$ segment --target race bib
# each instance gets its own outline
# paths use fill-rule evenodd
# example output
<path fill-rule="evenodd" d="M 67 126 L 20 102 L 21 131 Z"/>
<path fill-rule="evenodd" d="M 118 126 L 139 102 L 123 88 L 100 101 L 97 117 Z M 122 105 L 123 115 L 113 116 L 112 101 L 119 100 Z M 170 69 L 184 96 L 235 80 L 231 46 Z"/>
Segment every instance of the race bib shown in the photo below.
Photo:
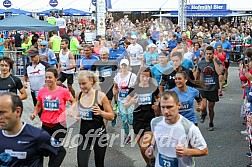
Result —
<path fill-rule="evenodd" d="M 138 94 L 138 103 L 139 105 L 143 105 L 152 104 L 152 94 L 150 93 L 146 93 L 148 94 Z"/>
<path fill-rule="evenodd" d="M 180 110 L 178 111 L 181 112 L 190 111 L 191 109 L 188 101 L 184 102 L 181 102 L 182 106 Z"/>
<path fill-rule="evenodd" d="M 175 158 L 168 157 L 159 153 L 159 165 L 163 167 L 178 167 L 178 160 L 179 159 Z"/>
<path fill-rule="evenodd" d="M 127 89 L 122 89 L 124 90 L 120 90 L 119 93 L 119 98 L 126 98 L 128 94 L 129 90 Z"/>
<path fill-rule="evenodd" d="M 205 83 L 205 85 L 211 85 L 215 84 L 214 78 L 212 77 L 204 77 L 203 79 Z"/>
<path fill-rule="evenodd" d="M 137 55 L 135 54 L 131 54 L 131 61 L 136 61 L 137 59 Z"/>
<path fill-rule="evenodd" d="M 101 76 L 104 77 L 110 77 L 112 74 L 112 69 L 110 68 L 106 69 L 101 70 Z"/>
<path fill-rule="evenodd" d="M 55 111 L 59 110 L 59 100 L 50 100 L 46 99 L 45 101 L 44 99 L 44 110 Z"/>
<path fill-rule="evenodd" d="M 93 120 L 92 109 L 88 108 L 87 109 L 85 108 L 80 108 L 79 106 L 79 114 L 81 118 L 81 119 L 86 120 Z"/>

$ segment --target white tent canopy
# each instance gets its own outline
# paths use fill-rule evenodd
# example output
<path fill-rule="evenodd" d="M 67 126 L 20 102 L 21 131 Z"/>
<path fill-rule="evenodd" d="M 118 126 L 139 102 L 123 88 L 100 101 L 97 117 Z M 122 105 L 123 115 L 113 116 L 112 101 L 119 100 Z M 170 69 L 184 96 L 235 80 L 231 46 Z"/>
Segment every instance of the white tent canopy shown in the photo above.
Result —
<path fill-rule="evenodd" d="M 112 4 L 112 9 L 108 10 L 111 11 L 159 11 L 161 7 L 162 12 L 163 11 L 179 10 L 178 9 L 179 4 L 179 0 L 111 0 Z M 227 9 L 232 10 L 244 11 L 248 11 L 252 10 L 251 5 L 252 7 L 252 0 L 242 0 L 238 1 L 222 0 L 210 0 L 212 1 L 206 0 L 188 0 L 187 4 L 227 4 Z"/>
<path fill-rule="evenodd" d="M 51 9 L 53 8 L 49 4 L 49 0 L 10 0 L 12 3 L 12 8 L 16 8 L 29 11 L 32 12 L 38 12 Z M 63 9 L 72 8 L 88 12 L 90 12 L 93 10 L 95 10 L 95 7 L 91 4 L 91 0 L 58 0 L 58 4 L 55 8 L 60 9 L 65 8 Z M 1 2 L 0 4 L 0 8 L 5 9 L 5 8 Z"/>
<path fill-rule="evenodd" d="M 178 10 L 178 4 L 179 0 L 111 0 L 112 8 L 108 10 L 111 11 L 158 11 L 160 10 L 165 11 Z M 251 5 L 252 7 L 252 0 L 224 0 L 187 0 L 189 4 L 227 4 L 227 9 L 231 10 L 244 11 L 248 11 L 252 10 Z M 53 8 L 49 4 L 49 0 L 11 0 L 12 4 L 11 8 L 16 8 L 32 12 L 39 12 Z M 82 10 L 88 12 L 95 10 L 95 7 L 91 4 L 91 0 L 58 0 L 58 4 L 57 9 L 68 8 L 72 8 Z M 2 3 L 0 3 L 0 8 L 5 9 Z"/>

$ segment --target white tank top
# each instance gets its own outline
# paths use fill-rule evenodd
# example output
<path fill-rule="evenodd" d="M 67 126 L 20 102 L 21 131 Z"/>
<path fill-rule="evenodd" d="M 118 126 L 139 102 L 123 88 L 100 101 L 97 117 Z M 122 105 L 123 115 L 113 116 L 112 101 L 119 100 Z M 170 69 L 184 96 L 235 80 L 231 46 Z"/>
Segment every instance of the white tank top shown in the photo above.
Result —
<path fill-rule="evenodd" d="M 59 55 L 59 60 L 62 67 L 69 68 L 71 66 L 69 56 L 69 52 L 71 51 L 67 50 L 69 51 L 65 54 L 63 54 L 63 50 L 61 48 Z M 62 71 L 63 73 L 68 74 L 74 74 L 75 69 L 74 68 L 69 70 L 63 71 Z"/>

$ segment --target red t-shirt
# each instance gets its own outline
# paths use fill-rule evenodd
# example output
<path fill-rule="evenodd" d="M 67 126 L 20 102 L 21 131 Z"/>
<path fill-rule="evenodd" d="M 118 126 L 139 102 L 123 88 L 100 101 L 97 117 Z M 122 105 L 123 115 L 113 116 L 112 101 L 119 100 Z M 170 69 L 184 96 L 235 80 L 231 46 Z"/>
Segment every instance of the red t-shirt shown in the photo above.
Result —
<path fill-rule="evenodd" d="M 218 57 L 218 58 L 222 63 L 223 68 L 226 69 L 225 65 L 224 61 L 225 63 L 226 57 L 226 53 L 225 52 L 219 53 L 216 51 L 215 50 L 214 55 Z"/>
<path fill-rule="evenodd" d="M 65 113 L 66 107 L 66 102 L 70 100 L 71 98 L 70 92 L 66 89 L 62 87 L 58 87 L 55 91 L 49 91 L 47 87 L 43 87 L 45 88 L 40 89 L 38 93 L 37 100 L 40 101 L 43 110 L 40 118 L 42 123 L 51 124 L 64 123 L 65 125 L 66 121 L 66 111 Z"/>

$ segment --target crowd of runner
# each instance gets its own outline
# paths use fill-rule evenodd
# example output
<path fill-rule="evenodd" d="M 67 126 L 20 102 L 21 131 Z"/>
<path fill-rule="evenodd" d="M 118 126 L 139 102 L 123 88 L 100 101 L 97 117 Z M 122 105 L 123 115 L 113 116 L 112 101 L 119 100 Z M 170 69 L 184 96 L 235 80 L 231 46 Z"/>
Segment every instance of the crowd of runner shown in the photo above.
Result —
<path fill-rule="evenodd" d="M 252 64 L 249 60 L 252 54 L 250 47 L 252 42 L 251 35 L 251 23 L 245 22 L 236 27 L 229 22 L 220 26 L 208 24 L 188 26 L 186 31 L 166 20 L 160 22 L 156 19 L 146 19 L 142 22 L 137 21 L 133 24 L 126 16 L 115 23 L 110 14 L 106 21 L 107 28 L 105 37 L 99 36 L 89 45 L 85 39 L 86 26 L 92 27 L 92 23 L 88 23 L 83 20 L 79 23 L 67 23 L 63 17 L 54 20 L 53 13 L 48 22 L 59 26 L 60 32 L 53 31 L 48 34 L 37 32 L 27 32 L 13 31 L 9 33 L 7 39 L 0 38 L 0 69 L 1 73 L 0 82 L 0 130 L 1 128 L 0 138 L 6 145 L 0 145 L 0 151 L 4 153 L 0 159 L 0 165 L 7 166 L 39 166 L 44 162 L 35 157 L 49 156 L 49 166 L 60 166 L 66 154 L 61 139 L 65 137 L 66 123 L 66 115 L 68 114 L 80 122 L 80 134 L 84 137 L 78 146 L 77 155 L 78 166 L 88 166 L 91 149 L 94 150 L 96 167 L 103 167 L 107 145 L 106 134 L 106 127 L 110 120 L 113 128 L 120 117 L 125 135 L 124 144 L 137 140 L 141 154 L 147 166 L 171 166 L 176 167 L 193 166 L 194 162 L 192 157 L 208 155 L 207 145 L 198 127 L 209 115 L 208 130 L 214 132 L 214 111 L 215 103 L 219 101 L 219 96 L 226 96 L 222 90 L 228 88 L 228 72 L 231 59 L 237 55 L 241 57 L 240 77 L 244 84 L 244 101 L 250 102 L 250 82 L 252 78 Z M 20 118 L 23 110 L 22 100 L 27 99 L 26 89 L 30 87 L 31 96 L 33 100 L 34 110 L 30 117 L 32 121 L 38 115 L 42 123 L 42 131 L 22 122 Z M 247 124 L 247 133 L 251 142 L 250 109 L 243 114 Z M 12 74 L 14 66 L 23 66 L 23 80 Z M 78 82 L 81 91 L 77 93 L 73 86 L 73 82 Z M 14 144 L 9 151 L 5 148 L 10 138 Z M 29 146 L 23 148 L 15 143 L 28 141 Z M 72 104 L 68 113 L 66 113 L 67 104 L 68 100 Z M 201 116 L 198 122 L 195 112 L 201 112 Z M 16 64 L 16 58 L 22 59 L 21 64 Z M 16 54 L 10 54 L 5 50 L 14 50 Z M 131 136 L 129 132 L 132 127 L 135 136 Z M 154 149 L 157 149 L 158 154 L 154 156 Z M 15 94 L 19 91 L 19 97 Z M 37 149 L 34 145 L 40 145 Z"/>

